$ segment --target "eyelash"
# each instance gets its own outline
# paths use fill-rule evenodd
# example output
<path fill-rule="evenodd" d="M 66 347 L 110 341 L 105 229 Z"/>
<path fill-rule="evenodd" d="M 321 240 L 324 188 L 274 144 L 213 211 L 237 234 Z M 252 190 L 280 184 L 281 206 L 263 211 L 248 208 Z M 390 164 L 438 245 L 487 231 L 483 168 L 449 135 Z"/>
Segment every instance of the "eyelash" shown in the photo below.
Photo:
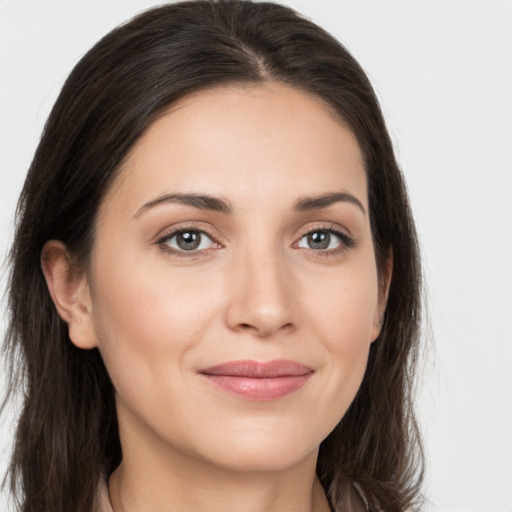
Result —
<path fill-rule="evenodd" d="M 174 237 L 182 233 L 193 232 L 205 235 L 211 239 L 213 244 L 217 245 L 219 248 L 223 245 L 216 241 L 215 237 L 202 228 L 193 225 L 189 225 L 174 230 L 158 239 L 156 243 L 160 248 L 163 251 L 174 256 L 183 257 L 192 257 L 202 255 L 205 251 L 209 251 L 209 249 L 195 250 L 188 251 L 184 250 L 177 250 L 169 247 L 168 242 Z"/>
<path fill-rule="evenodd" d="M 323 250 L 307 249 L 315 254 L 315 256 L 328 257 L 337 256 L 343 254 L 356 245 L 356 241 L 350 236 L 338 229 L 332 226 L 324 226 L 312 227 L 301 233 L 297 240 L 292 246 L 298 248 L 296 246 L 304 237 L 316 232 L 321 232 L 336 236 L 340 241 L 340 246 L 333 249 Z M 213 244 L 218 246 L 213 249 L 221 248 L 222 244 L 216 241 L 214 236 L 203 229 L 192 225 L 176 229 L 158 239 L 156 243 L 163 252 L 180 257 L 192 257 L 202 255 L 211 248 L 206 249 L 186 251 L 187 250 L 178 250 L 169 247 L 168 242 L 174 237 L 182 233 L 193 232 L 205 235 L 212 240 Z"/>
<path fill-rule="evenodd" d="M 293 245 L 297 244 L 306 236 L 316 232 L 320 232 L 327 233 L 331 235 L 334 234 L 340 241 L 340 245 L 334 249 L 322 250 L 308 249 L 311 251 L 317 256 L 324 257 L 332 257 L 341 255 L 356 246 L 356 240 L 337 228 L 331 225 L 326 226 L 324 225 L 311 228 L 309 228 L 300 235 L 297 242 L 296 241 Z"/>

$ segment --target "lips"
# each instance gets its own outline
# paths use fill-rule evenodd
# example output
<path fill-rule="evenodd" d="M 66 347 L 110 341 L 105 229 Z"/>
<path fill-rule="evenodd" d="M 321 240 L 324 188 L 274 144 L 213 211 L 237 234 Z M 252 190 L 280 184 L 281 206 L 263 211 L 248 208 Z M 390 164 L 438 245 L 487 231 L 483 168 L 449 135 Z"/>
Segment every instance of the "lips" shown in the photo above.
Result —
<path fill-rule="evenodd" d="M 202 370 L 198 372 L 217 388 L 229 393 L 237 395 L 246 399 L 265 401 L 278 399 L 298 390 L 304 385 L 314 372 L 312 368 L 293 361 L 285 360 L 276 360 L 264 363 L 248 360 L 232 361 L 213 366 Z"/>

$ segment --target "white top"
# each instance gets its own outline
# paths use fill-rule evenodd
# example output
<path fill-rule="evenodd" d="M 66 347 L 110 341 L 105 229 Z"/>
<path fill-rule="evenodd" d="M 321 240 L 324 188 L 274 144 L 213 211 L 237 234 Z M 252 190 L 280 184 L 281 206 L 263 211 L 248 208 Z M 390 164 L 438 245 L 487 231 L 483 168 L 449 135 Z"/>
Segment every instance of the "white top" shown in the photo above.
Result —
<path fill-rule="evenodd" d="M 107 483 L 103 476 L 100 480 L 98 488 L 97 507 L 97 512 L 113 512 L 113 510 L 110 502 L 108 490 Z"/>

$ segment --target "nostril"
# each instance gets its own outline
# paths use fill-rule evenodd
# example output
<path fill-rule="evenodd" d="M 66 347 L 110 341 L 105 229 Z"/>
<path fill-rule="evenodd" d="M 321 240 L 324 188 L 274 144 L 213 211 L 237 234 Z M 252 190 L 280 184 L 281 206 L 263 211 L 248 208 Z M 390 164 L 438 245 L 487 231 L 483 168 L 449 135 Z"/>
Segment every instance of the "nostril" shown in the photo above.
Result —
<path fill-rule="evenodd" d="M 255 325 L 249 324 L 251 323 L 241 323 L 239 324 L 238 325 L 240 330 L 253 330 L 259 332 L 266 335 L 275 330 L 273 329 L 269 329 L 267 333 L 267 330 L 263 328 L 259 328 Z M 278 330 L 282 332 L 285 331 L 287 332 L 294 329 L 294 324 L 292 323 L 286 323 L 281 326 L 276 330 Z"/>

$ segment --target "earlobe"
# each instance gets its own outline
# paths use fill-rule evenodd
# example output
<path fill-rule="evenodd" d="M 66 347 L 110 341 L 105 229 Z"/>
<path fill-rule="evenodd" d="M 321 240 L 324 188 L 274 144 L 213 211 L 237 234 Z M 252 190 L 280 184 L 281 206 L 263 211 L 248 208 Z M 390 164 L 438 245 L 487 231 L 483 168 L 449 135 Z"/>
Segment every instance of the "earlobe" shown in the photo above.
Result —
<path fill-rule="evenodd" d="M 84 272 L 79 272 L 73 265 L 66 247 L 61 241 L 51 240 L 44 245 L 41 255 L 41 266 L 51 297 L 59 315 L 67 324 L 71 341 L 79 348 L 88 349 L 97 347 L 92 314 L 92 305 L 87 278 Z"/>

